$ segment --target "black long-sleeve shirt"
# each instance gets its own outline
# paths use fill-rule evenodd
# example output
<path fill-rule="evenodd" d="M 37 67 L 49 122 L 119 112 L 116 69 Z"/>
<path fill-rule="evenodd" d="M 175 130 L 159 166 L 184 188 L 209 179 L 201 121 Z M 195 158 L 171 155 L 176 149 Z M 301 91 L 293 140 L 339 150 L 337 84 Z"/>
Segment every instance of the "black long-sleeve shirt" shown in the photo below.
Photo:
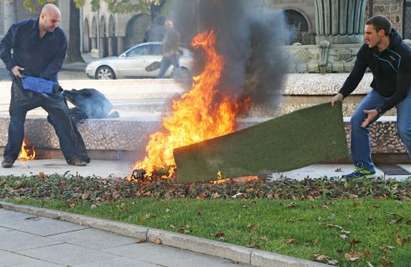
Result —
<path fill-rule="evenodd" d="M 61 68 L 66 55 L 67 43 L 64 33 L 60 28 L 56 28 L 53 32 L 47 32 L 41 39 L 39 33 L 39 21 L 34 19 L 29 19 L 17 23 L 11 26 L 7 33 L 0 43 L 0 56 L 9 71 L 16 65 L 24 68 L 23 74 L 43 78 L 57 82 L 57 75 Z"/>
<path fill-rule="evenodd" d="M 374 78 L 370 86 L 381 95 L 388 98 L 381 107 L 375 107 L 381 114 L 385 112 L 401 102 L 408 94 L 411 83 L 411 49 L 404 43 L 397 32 L 393 30 L 390 35 L 390 44 L 388 48 L 380 52 L 375 48 L 370 48 L 365 43 L 359 50 L 353 70 L 341 88 L 340 93 L 345 97 L 353 92 L 363 77 L 367 67 L 371 70 Z"/>

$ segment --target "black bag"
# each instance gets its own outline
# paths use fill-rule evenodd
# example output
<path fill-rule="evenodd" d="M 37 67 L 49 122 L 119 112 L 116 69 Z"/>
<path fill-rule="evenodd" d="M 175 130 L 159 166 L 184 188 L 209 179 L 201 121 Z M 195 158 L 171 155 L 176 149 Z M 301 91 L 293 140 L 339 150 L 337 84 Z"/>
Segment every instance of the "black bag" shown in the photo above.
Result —
<path fill-rule="evenodd" d="M 87 119 L 117 118 L 119 115 L 117 111 L 111 112 L 112 106 L 111 102 L 106 98 L 104 94 L 95 89 L 91 88 L 76 90 L 77 89 L 68 90 L 64 90 L 63 94 L 66 100 L 73 104 L 75 107 L 70 109 L 70 114 L 74 121 L 77 122 Z"/>

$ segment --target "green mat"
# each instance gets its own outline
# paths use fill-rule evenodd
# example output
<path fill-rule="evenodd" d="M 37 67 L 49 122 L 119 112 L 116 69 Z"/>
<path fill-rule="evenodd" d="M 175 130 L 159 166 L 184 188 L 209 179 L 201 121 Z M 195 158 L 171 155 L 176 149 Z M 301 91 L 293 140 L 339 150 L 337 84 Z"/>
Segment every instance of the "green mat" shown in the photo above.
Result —
<path fill-rule="evenodd" d="M 312 107 L 300 110 L 230 134 L 173 150 L 177 168 L 177 181 L 182 182 L 207 181 L 216 179 L 217 174 L 220 170 L 224 177 L 236 177 L 254 175 L 269 171 L 280 172 L 287 171 L 323 161 L 347 158 L 348 153 L 345 135 L 341 103 L 332 108 L 329 102 Z"/>

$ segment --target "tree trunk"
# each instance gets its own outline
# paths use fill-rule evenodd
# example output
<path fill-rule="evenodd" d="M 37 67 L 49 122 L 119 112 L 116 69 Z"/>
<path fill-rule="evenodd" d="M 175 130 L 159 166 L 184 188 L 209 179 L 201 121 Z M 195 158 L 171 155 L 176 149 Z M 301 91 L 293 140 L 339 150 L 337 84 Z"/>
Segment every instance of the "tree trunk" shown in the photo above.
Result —
<path fill-rule="evenodd" d="M 70 12 L 69 33 L 69 38 L 67 56 L 66 61 L 69 62 L 82 62 L 84 61 L 81 55 L 80 40 L 81 36 L 80 35 L 80 11 L 76 6 L 74 0 L 70 0 Z"/>

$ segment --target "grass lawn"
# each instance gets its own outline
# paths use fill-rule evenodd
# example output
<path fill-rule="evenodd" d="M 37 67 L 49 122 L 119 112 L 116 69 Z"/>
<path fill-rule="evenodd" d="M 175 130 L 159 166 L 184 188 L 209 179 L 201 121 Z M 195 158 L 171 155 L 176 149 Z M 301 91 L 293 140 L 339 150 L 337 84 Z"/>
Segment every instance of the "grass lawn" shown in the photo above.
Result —
<path fill-rule="evenodd" d="M 411 266 L 411 201 L 387 199 L 379 200 L 371 198 L 345 199 L 287 200 L 249 199 L 204 200 L 192 199 L 171 199 L 165 200 L 149 198 L 138 198 L 118 199 L 111 202 L 94 203 L 89 201 L 78 201 L 74 206 L 63 200 L 50 198 L 46 200 L 18 198 L 7 199 L 18 204 L 23 204 L 54 209 L 152 227 L 266 250 L 297 257 L 331 263 L 338 261 L 338 266 Z"/>

